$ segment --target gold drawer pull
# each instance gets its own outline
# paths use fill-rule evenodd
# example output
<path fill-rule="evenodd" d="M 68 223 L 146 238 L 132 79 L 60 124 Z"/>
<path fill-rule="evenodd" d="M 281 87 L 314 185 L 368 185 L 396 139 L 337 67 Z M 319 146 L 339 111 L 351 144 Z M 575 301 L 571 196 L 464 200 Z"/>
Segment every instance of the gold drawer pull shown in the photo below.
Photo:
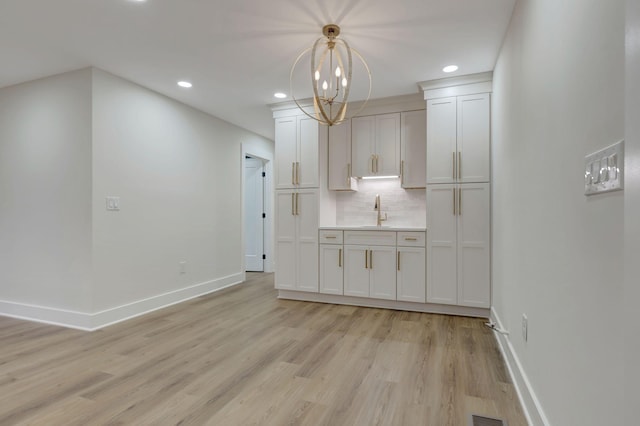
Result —
<path fill-rule="evenodd" d="M 417 241 L 417 238 L 413 237 L 405 237 L 405 241 Z"/>
<path fill-rule="evenodd" d="M 335 239 L 338 237 L 334 236 L 325 236 L 326 239 Z"/>

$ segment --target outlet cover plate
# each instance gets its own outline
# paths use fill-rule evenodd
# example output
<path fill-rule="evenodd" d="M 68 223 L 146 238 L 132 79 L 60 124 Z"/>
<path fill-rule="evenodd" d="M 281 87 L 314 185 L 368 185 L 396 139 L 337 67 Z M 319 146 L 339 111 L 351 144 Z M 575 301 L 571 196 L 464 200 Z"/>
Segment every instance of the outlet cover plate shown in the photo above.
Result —
<path fill-rule="evenodd" d="M 592 195 L 600 193 L 614 191 L 623 189 L 624 183 L 624 141 L 622 140 L 612 145 L 585 157 L 584 186 L 585 195 Z"/>

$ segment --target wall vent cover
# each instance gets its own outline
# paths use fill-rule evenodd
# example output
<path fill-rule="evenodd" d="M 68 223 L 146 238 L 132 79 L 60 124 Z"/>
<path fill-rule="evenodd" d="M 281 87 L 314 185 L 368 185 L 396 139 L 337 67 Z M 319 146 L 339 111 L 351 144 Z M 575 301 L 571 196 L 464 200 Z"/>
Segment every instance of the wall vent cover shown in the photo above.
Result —
<path fill-rule="evenodd" d="M 498 419 L 492 418 L 476 415 L 471 415 L 470 417 L 469 426 L 508 426 L 506 422 L 502 420 Z"/>

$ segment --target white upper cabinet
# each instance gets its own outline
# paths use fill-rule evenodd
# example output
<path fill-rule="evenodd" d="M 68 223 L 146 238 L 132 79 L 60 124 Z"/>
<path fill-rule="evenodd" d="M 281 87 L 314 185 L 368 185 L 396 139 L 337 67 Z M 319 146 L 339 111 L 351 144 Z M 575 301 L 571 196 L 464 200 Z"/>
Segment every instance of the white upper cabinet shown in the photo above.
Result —
<path fill-rule="evenodd" d="M 479 94 L 427 100 L 427 183 L 431 184 L 444 183 L 474 183 L 490 181 L 490 94 L 486 93 Z"/>
<path fill-rule="evenodd" d="M 276 118 L 275 125 L 275 156 L 276 160 L 275 183 L 276 189 L 300 188 L 313 188 L 318 187 L 319 181 L 318 148 L 318 138 L 319 130 L 317 121 L 306 116 Z"/>
<path fill-rule="evenodd" d="M 357 190 L 357 183 L 356 179 L 352 177 L 351 146 L 351 121 L 347 120 L 341 124 L 329 127 L 328 132 L 329 142 L 328 140 L 329 152 L 328 177 L 328 185 L 330 190 Z"/>
<path fill-rule="evenodd" d="M 461 96 L 457 98 L 457 140 L 458 156 L 456 165 L 459 183 L 477 183 L 490 181 L 490 94 L 484 94 Z"/>
<path fill-rule="evenodd" d="M 426 112 L 423 110 L 404 112 L 401 113 L 401 146 L 400 150 L 401 156 L 400 170 L 401 184 L 402 188 L 424 188 L 426 180 L 426 169 L 425 165 L 426 151 Z"/>
<path fill-rule="evenodd" d="M 399 176 L 400 162 L 400 113 L 393 113 L 373 116 L 357 117 L 352 119 L 352 146 L 353 176 L 361 177 L 376 176 Z"/>

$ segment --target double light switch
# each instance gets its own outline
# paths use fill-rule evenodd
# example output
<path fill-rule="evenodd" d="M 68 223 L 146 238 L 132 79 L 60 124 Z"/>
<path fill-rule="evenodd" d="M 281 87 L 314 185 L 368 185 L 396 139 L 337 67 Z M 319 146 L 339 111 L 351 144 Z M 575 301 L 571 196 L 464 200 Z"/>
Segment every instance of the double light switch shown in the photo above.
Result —
<path fill-rule="evenodd" d="M 598 193 L 623 189 L 624 161 L 624 140 L 619 142 L 599 151 L 586 156 L 585 159 L 585 171 L 584 175 L 585 195 L 592 195 Z"/>

